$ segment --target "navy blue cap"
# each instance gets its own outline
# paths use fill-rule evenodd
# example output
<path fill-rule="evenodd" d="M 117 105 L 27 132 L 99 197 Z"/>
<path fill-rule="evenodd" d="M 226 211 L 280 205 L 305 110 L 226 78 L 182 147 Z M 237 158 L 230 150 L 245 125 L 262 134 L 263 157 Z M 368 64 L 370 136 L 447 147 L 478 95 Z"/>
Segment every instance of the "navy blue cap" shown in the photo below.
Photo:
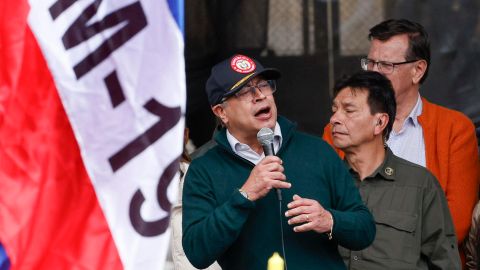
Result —
<path fill-rule="evenodd" d="M 278 69 L 270 68 L 265 68 L 256 60 L 247 56 L 237 54 L 215 65 L 212 69 L 211 74 L 206 84 L 206 92 L 210 105 L 213 106 L 221 103 L 224 99 L 233 95 L 252 79 L 257 76 L 261 75 L 268 80 L 281 78 L 281 74 Z"/>

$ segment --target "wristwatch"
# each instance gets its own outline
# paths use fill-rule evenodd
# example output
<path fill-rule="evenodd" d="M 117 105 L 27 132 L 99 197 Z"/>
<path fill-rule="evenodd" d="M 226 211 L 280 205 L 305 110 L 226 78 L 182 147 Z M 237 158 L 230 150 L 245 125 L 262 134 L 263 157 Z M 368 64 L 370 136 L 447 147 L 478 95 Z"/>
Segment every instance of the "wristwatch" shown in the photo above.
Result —
<path fill-rule="evenodd" d="M 249 200 L 249 197 L 247 192 L 241 189 L 239 189 L 240 194 L 245 197 L 245 198 Z"/>

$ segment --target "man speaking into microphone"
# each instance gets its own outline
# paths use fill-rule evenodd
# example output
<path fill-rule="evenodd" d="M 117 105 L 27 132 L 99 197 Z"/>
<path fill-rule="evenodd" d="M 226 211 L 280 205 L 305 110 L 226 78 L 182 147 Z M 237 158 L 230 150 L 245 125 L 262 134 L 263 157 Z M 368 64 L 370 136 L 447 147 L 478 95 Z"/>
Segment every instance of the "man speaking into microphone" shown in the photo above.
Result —
<path fill-rule="evenodd" d="M 277 89 L 276 80 L 281 76 L 279 70 L 263 67 L 258 61 L 243 55 L 235 55 L 214 66 L 206 85 L 206 91 L 213 112 L 225 126 L 215 137 L 217 145 L 191 164 L 186 176 L 183 193 L 183 247 L 188 259 L 196 268 L 206 268 L 217 259 L 222 269 L 263 270 L 267 268 L 267 260 L 276 251 L 285 259 L 286 270 L 307 269 L 346 269 L 337 249 L 338 244 L 353 250 L 359 250 L 367 247 L 375 238 L 375 226 L 371 214 L 362 202 L 358 191 L 345 166 L 328 144 L 318 138 L 296 131 L 295 125 L 285 118 L 277 116 L 277 110 L 273 95 Z M 263 141 L 265 135 L 270 138 Z"/>

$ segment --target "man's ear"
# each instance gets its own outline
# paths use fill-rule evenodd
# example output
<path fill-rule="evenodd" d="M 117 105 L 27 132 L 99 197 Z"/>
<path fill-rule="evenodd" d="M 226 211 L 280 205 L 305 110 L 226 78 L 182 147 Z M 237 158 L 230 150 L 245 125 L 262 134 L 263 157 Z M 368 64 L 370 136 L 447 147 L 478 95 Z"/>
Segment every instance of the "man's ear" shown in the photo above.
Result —
<path fill-rule="evenodd" d="M 226 104 L 225 106 L 222 102 L 222 104 L 218 104 L 214 106 L 211 108 L 213 113 L 214 113 L 216 117 L 222 121 L 225 126 L 228 122 L 228 118 L 226 114 L 225 108 Z"/>
<path fill-rule="evenodd" d="M 416 62 L 415 61 L 414 66 L 412 72 L 412 82 L 415 84 L 419 84 L 420 81 L 423 77 L 424 76 L 427 69 L 428 64 L 427 63 L 425 60 L 420 60 Z"/>
<path fill-rule="evenodd" d="M 387 125 L 389 120 L 388 114 L 384 113 L 377 113 L 376 122 L 374 130 L 374 135 L 384 134 L 383 133 L 383 132 Z"/>

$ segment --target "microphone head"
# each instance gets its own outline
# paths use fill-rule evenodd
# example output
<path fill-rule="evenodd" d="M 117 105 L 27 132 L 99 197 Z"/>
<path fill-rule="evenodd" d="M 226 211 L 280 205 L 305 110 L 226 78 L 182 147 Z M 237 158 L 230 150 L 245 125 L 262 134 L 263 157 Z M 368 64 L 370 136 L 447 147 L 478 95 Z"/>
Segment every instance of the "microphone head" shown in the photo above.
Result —
<path fill-rule="evenodd" d="M 262 128 L 261 128 L 257 134 L 257 139 L 260 143 L 262 145 L 271 145 L 269 144 L 273 143 L 274 135 L 273 131 L 269 128 L 266 127 Z"/>

